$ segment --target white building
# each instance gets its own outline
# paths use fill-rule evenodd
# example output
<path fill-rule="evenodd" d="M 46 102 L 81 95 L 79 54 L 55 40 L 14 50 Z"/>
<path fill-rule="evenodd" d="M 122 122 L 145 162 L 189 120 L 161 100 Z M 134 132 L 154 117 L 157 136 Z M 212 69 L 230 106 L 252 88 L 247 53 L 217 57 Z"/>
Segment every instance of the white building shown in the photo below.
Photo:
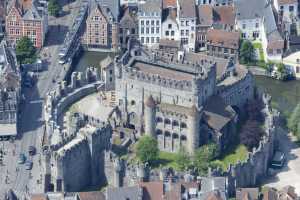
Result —
<path fill-rule="evenodd" d="M 160 38 L 161 38 L 161 32 L 162 10 L 162 1 L 160 0 L 147 0 L 147 1 L 140 4 L 139 4 L 138 8 L 138 12 L 139 34 L 139 39 L 141 43 L 149 47 L 153 47 L 158 46 Z"/>
<path fill-rule="evenodd" d="M 179 36 L 181 43 L 185 49 L 189 51 L 193 51 L 195 50 L 196 30 L 196 11 L 195 4 L 194 0 L 177 0 L 177 19 L 179 26 Z"/>
<path fill-rule="evenodd" d="M 279 15 L 283 17 L 283 21 L 288 22 L 292 22 L 293 20 L 298 18 L 298 0 L 274 0 L 274 6 L 277 11 Z"/>
<path fill-rule="evenodd" d="M 271 2 L 268 0 L 250 0 L 252 1 L 244 0 L 236 0 L 234 5 L 236 9 L 236 29 L 240 31 L 242 39 L 245 39 L 256 42 L 260 42 L 262 45 L 264 56 L 265 61 L 281 61 L 283 52 L 284 45 L 284 41 L 277 28 Z"/>
<path fill-rule="evenodd" d="M 161 38 L 163 39 L 172 40 L 180 40 L 179 33 L 179 26 L 176 19 L 177 17 L 176 9 L 170 8 L 166 10 L 166 15 L 162 18 L 164 18 L 162 24 L 162 34 Z"/>
<path fill-rule="evenodd" d="M 284 58 L 283 59 L 282 61 L 284 65 L 288 67 L 293 73 L 297 79 L 300 79 L 300 51 L 293 53 L 288 56 Z"/>

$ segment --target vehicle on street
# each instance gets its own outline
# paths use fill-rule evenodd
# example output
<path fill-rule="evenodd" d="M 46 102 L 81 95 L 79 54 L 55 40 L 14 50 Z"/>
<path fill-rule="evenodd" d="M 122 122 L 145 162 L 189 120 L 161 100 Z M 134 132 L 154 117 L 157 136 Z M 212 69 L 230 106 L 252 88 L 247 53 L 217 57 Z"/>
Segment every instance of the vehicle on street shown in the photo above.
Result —
<path fill-rule="evenodd" d="M 28 151 L 29 155 L 31 155 L 31 156 L 35 155 L 36 151 L 36 148 L 33 146 L 29 146 Z"/>
<path fill-rule="evenodd" d="M 26 160 L 25 166 L 26 171 L 27 170 L 31 170 L 33 166 L 33 162 L 28 160 L 27 162 Z"/>
<path fill-rule="evenodd" d="M 26 157 L 22 152 L 19 156 L 18 163 L 20 164 L 24 164 L 26 160 Z"/>
<path fill-rule="evenodd" d="M 283 167 L 285 162 L 286 158 L 284 153 L 280 151 L 276 151 L 271 162 L 271 166 L 270 167 L 274 169 L 279 169 Z"/>

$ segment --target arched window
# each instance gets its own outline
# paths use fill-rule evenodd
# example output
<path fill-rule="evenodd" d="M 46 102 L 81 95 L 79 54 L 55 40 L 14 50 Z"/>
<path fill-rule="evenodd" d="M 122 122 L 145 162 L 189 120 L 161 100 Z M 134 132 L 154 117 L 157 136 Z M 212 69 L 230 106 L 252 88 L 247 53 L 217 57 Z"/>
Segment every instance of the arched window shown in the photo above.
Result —
<path fill-rule="evenodd" d="M 165 124 L 171 124 L 171 123 L 170 119 L 166 118 L 164 121 Z"/>
<path fill-rule="evenodd" d="M 179 124 L 177 120 L 173 120 L 172 123 L 173 126 L 178 126 Z"/>
<path fill-rule="evenodd" d="M 163 121 L 161 117 L 156 117 L 156 122 L 158 122 L 158 123 Z"/>
<path fill-rule="evenodd" d="M 165 132 L 165 137 L 170 137 L 171 135 L 172 134 L 168 131 Z"/>
<path fill-rule="evenodd" d="M 172 135 L 174 139 L 180 138 L 179 137 L 177 133 L 173 133 L 173 135 Z"/>
<path fill-rule="evenodd" d="M 187 127 L 186 123 L 182 122 L 181 121 L 180 127 L 183 128 L 187 128 Z"/>
<path fill-rule="evenodd" d="M 186 141 L 187 139 L 185 135 L 181 135 L 180 138 L 182 141 Z"/>
<path fill-rule="evenodd" d="M 156 135 L 162 135 L 162 131 L 159 129 L 156 130 Z"/>

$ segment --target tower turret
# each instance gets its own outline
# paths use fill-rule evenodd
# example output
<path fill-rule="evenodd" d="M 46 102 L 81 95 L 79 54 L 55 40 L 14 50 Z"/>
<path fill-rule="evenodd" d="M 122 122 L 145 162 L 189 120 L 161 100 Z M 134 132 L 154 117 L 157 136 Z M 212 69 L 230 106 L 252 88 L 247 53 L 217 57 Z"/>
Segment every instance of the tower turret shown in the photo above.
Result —
<path fill-rule="evenodd" d="M 152 96 L 150 95 L 145 102 L 145 134 L 148 135 L 155 137 L 155 124 L 156 108 L 155 110 L 156 105 L 154 100 Z"/>
<path fill-rule="evenodd" d="M 200 122 L 202 110 L 202 108 L 199 109 L 195 106 L 197 105 L 193 105 L 189 113 L 188 120 L 188 126 L 187 145 L 187 151 L 191 154 L 193 154 L 195 150 L 199 147 L 199 142 L 200 126 Z"/>

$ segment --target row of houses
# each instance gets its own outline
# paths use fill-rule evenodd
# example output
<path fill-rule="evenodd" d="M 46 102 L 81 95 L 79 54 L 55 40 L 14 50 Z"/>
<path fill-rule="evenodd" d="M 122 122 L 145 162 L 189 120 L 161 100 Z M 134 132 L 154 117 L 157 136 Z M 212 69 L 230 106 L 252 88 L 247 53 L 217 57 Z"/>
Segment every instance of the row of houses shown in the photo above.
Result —
<path fill-rule="evenodd" d="M 111 16 L 107 13 L 111 8 L 107 9 L 104 2 L 100 2 L 89 15 L 86 26 L 86 33 L 84 37 L 83 43 L 93 47 L 103 47 L 126 48 L 127 41 L 132 37 L 138 38 L 141 43 L 146 46 L 152 48 L 157 48 L 162 44 L 166 44 L 183 49 L 187 51 L 206 51 L 208 55 L 218 56 L 227 58 L 236 56 L 238 52 L 240 39 L 248 40 L 261 44 L 265 61 L 281 61 L 285 48 L 285 32 L 278 28 L 280 22 L 290 22 L 285 24 L 285 29 L 288 33 L 292 22 L 298 19 L 298 2 L 295 0 L 277 0 L 273 1 L 265 0 L 255 0 L 248 2 L 247 0 L 225 1 L 201 0 L 197 1 L 193 0 L 149 0 L 145 1 L 122 1 L 121 8 L 118 16 Z M 112 5 L 116 6 L 120 4 L 118 0 L 114 0 Z M 103 19 L 98 21 L 94 19 Z M 112 37 L 116 37 L 114 41 Z"/>

